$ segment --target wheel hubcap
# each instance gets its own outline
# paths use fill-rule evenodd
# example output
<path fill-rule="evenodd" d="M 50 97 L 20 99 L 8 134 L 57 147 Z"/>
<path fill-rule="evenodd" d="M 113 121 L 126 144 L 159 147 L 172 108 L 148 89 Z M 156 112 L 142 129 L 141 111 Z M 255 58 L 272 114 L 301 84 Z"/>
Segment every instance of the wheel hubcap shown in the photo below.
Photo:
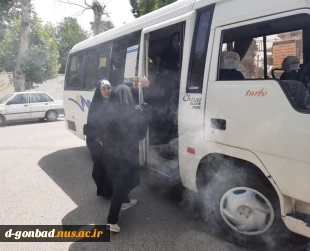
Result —
<path fill-rule="evenodd" d="M 271 226 L 274 220 L 274 210 L 270 202 L 264 195 L 257 191 L 253 189 L 245 187 L 238 187 L 229 190 L 224 194 L 220 202 L 220 208 L 221 214 L 225 222 L 234 230 L 240 233 L 248 235 L 258 235 L 263 233 L 267 231 Z"/>
<path fill-rule="evenodd" d="M 49 119 L 56 119 L 56 114 L 53 112 L 52 112 L 48 114 Z"/>

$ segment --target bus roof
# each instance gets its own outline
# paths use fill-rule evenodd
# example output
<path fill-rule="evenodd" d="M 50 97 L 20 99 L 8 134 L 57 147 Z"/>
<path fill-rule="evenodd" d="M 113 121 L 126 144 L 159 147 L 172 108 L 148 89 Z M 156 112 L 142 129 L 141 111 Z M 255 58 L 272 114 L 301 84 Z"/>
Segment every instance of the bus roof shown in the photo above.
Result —
<path fill-rule="evenodd" d="M 196 0 L 180 0 L 164 7 L 142 16 L 132 21 L 102 33 L 98 35 L 83 41 L 76 45 L 72 48 L 71 53 L 90 47 L 94 46 L 103 42 L 111 40 L 119 36 L 119 34 L 125 35 L 142 29 L 149 26 L 159 23 L 158 19 L 160 18 L 160 22 L 163 22 L 177 16 L 185 14 L 193 10 L 193 5 Z M 210 5 L 224 0 L 204 0 L 204 5 Z"/>
<path fill-rule="evenodd" d="M 216 4 L 216 10 L 213 17 L 212 25 L 212 29 L 216 27 L 251 19 L 301 8 L 310 8 L 310 0 L 300 1 L 302 0 L 262 0 L 258 1 L 242 0 L 180 0 L 171 4 L 147 14 L 132 21 L 83 41 L 75 45 L 69 53 L 73 53 L 102 43 L 134 32 L 142 29 L 171 19 L 188 13 L 193 10 L 202 8 L 209 5 Z"/>

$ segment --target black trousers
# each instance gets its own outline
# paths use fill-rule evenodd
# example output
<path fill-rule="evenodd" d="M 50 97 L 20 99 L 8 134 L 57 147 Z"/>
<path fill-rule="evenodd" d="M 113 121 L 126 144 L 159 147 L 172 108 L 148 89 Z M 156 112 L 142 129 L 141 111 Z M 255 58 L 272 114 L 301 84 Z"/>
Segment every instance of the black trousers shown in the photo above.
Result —
<path fill-rule="evenodd" d="M 101 178 L 101 182 L 99 186 L 97 186 L 97 196 L 102 196 L 108 199 L 110 199 L 113 193 L 113 187 L 111 181 L 107 176 L 106 174 L 103 174 L 103 177 Z"/>
<path fill-rule="evenodd" d="M 111 204 L 107 221 L 108 224 L 117 224 L 119 220 L 119 214 L 121 209 L 122 203 L 126 203 L 130 202 L 130 200 L 128 196 L 128 191 L 124 190 L 126 189 L 119 188 L 117 188 L 113 190 L 113 192 L 111 200 Z"/>

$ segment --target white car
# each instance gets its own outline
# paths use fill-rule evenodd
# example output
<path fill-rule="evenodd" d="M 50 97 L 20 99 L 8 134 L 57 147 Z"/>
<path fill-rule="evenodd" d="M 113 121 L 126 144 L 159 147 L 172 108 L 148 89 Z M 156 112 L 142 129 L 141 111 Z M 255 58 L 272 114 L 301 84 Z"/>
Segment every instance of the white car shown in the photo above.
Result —
<path fill-rule="evenodd" d="M 63 104 L 63 100 L 55 100 L 45 92 L 15 92 L 7 95 L 0 100 L 0 125 L 3 125 L 5 122 L 21 120 L 38 119 L 42 120 L 46 119 L 49 121 L 54 121 L 58 119 L 59 114 L 64 113 Z"/>

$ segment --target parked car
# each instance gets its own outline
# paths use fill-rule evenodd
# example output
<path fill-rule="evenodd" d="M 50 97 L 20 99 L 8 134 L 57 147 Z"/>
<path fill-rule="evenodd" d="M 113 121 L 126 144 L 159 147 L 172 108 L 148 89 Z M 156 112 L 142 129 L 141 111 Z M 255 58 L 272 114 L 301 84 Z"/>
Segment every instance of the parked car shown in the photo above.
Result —
<path fill-rule="evenodd" d="M 7 95 L 0 100 L 0 125 L 6 124 L 5 122 L 21 120 L 26 120 L 37 119 L 50 121 L 54 121 L 58 119 L 58 115 L 64 113 L 63 104 L 63 100 L 54 100 L 51 96 L 44 92 L 15 92 Z"/>

